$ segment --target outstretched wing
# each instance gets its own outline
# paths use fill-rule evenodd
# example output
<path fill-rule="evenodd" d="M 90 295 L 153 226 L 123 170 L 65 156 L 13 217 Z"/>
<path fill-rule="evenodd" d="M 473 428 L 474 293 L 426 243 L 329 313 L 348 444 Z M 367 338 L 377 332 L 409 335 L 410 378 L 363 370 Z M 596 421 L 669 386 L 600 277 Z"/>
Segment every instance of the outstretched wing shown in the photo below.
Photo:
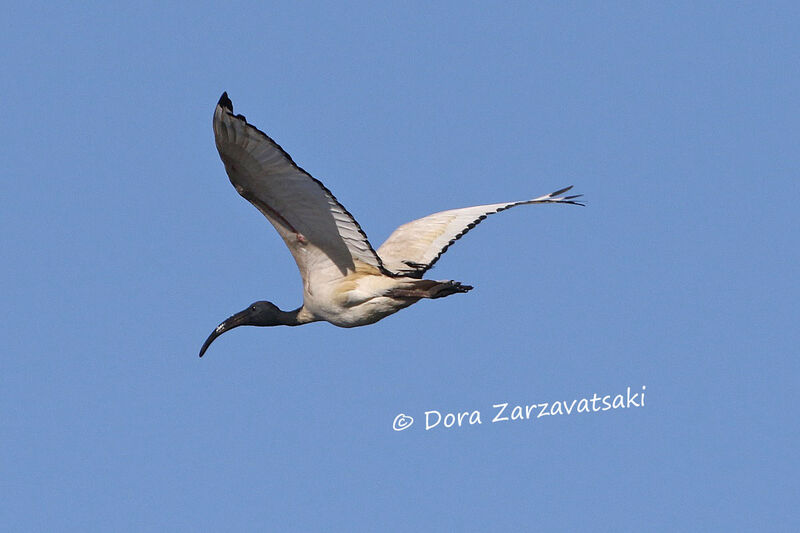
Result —
<path fill-rule="evenodd" d="M 230 180 L 238 192 L 258 209 L 273 225 L 285 242 L 294 257 L 307 289 L 312 283 L 334 280 L 358 269 L 384 271 L 382 263 L 358 223 L 323 184 L 294 163 L 291 157 L 271 138 L 247 122 L 243 115 L 233 115 L 233 105 L 224 92 L 215 109 L 213 123 L 216 145 Z"/>
<path fill-rule="evenodd" d="M 538 198 L 522 201 L 492 204 L 456 209 L 435 213 L 398 227 L 381 246 L 378 250 L 378 254 L 387 269 L 411 277 L 421 277 L 451 245 L 488 216 L 521 205 L 547 203 L 557 203 L 577 205 L 585 205 L 574 200 L 582 195 L 558 196 L 570 190 L 571 186 Z"/>

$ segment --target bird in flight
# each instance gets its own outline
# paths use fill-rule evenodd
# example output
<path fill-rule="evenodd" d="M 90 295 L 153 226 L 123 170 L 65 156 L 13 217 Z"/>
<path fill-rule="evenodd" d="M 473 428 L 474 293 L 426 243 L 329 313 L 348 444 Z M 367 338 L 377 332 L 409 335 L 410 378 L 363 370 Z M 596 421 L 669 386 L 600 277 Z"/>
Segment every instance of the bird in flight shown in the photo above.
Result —
<path fill-rule="evenodd" d="M 257 208 L 277 230 L 295 259 L 303 281 L 303 305 L 291 311 L 283 311 L 269 301 L 258 301 L 218 325 L 207 338 L 200 351 L 201 358 L 212 342 L 223 333 L 239 326 L 295 326 L 322 320 L 347 328 L 372 324 L 425 298 L 434 299 L 470 291 L 472 287 L 456 281 L 422 279 L 424 275 L 451 245 L 488 216 L 521 205 L 551 203 L 585 205 L 575 200 L 581 195 L 562 196 L 571 186 L 534 199 L 476 206 L 438 212 L 399 226 L 376 251 L 357 221 L 323 184 L 297 165 L 275 141 L 247 121 L 244 116 L 234 114 L 231 100 L 224 92 L 215 108 L 213 123 L 216 145 L 228 176 L 236 191 Z"/>

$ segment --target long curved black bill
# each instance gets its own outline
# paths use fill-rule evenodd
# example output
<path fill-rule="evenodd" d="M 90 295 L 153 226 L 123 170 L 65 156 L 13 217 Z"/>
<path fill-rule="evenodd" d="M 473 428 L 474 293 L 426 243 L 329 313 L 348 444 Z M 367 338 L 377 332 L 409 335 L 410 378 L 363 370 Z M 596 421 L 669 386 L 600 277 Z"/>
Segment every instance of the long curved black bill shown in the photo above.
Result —
<path fill-rule="evenodd" d="M 199 357 L 202 357 L 208 348 L 215 339 L 224 333 L 236 327 L 246 324 L 249 309 L 244 310 L 228 318 L 214 329 L 204 343 L 199 353 Z"/>
<path fill-rule="evenodd" d="M 227 331 L 222 329 L 222 324 L 212 332 L 204 343 L 199 353 L 199 357 L 203 357 L 204 354 L 213 341 L 225 331 Z"/>

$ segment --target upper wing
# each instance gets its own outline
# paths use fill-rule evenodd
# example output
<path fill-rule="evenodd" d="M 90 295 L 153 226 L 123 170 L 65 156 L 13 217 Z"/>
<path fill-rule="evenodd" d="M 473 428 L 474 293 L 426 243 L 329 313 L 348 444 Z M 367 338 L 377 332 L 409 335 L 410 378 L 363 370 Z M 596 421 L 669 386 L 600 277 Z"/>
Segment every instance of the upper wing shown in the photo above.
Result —
<path fill-rule="evenodd" d="M 271 222 L 285 242 L 294 257 L 307 289 L 311 283 L 343 277 L 359 268 L 384 271 L 381 261 L 368 241 L 366 235 L 352 216 L 324 185 L 295 164 L 291 158 L 275 141 L 247 122 L 243 115 L 233 115 L 233 105 L 224 92 L 215 109 L 213 123 L 216 145 L 230 180 L 240 195 L 252 203 Z"/>
<path fill-rule="evenodd" d="M 405 224 L 397 228 L 381 246 L 377 251 L 386 268 L 411 277 L 421 277 L 451 245 L 488 216 L 519 205 L 545 203 L 560 203 L 578 205 L 584 204 L 573 200 L 582 195 L 558 196 L 570 190 L 571 186 L 545 196 L 525 201 L 492 204 L 449 210 L 429 215 L 425 217 Z"/>

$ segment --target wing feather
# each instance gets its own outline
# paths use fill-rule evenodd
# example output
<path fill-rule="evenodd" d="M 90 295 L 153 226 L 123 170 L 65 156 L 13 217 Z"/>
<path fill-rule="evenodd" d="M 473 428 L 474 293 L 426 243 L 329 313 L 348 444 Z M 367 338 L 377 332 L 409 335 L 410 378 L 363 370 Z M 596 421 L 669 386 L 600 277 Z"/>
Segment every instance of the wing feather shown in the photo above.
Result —
<path fill-rule="evenodd" d="M 240 195 L 252 203 L 275 227 L 294 257 L 305 283 L 336 279 L 365 266 L 384 271 L 382 263 L 360 226 L 353 217 L 325 186 L 296 164 L 289 155 L 270 137 L 246 121 L 245 116 L 233 114 L 233 105 L 224 92 L 215 110 L 213 124 L 216 145 L 230 180 Z"/>
<path fill-rule="evenodd" d="M 578 195 L 558 197 L 572 188 L 568 187 L 553 193 L 530 200 L 483 205 L 438 212 L 402 225 L 395 230 L 377 251 L 386 268 L 410 277 L 420 277 L 433 266 L 449 246 L 490 215 L 521 205 L 545 203 L 558 203 L 578 205 L 584 205 L 574 200 Z"/>

